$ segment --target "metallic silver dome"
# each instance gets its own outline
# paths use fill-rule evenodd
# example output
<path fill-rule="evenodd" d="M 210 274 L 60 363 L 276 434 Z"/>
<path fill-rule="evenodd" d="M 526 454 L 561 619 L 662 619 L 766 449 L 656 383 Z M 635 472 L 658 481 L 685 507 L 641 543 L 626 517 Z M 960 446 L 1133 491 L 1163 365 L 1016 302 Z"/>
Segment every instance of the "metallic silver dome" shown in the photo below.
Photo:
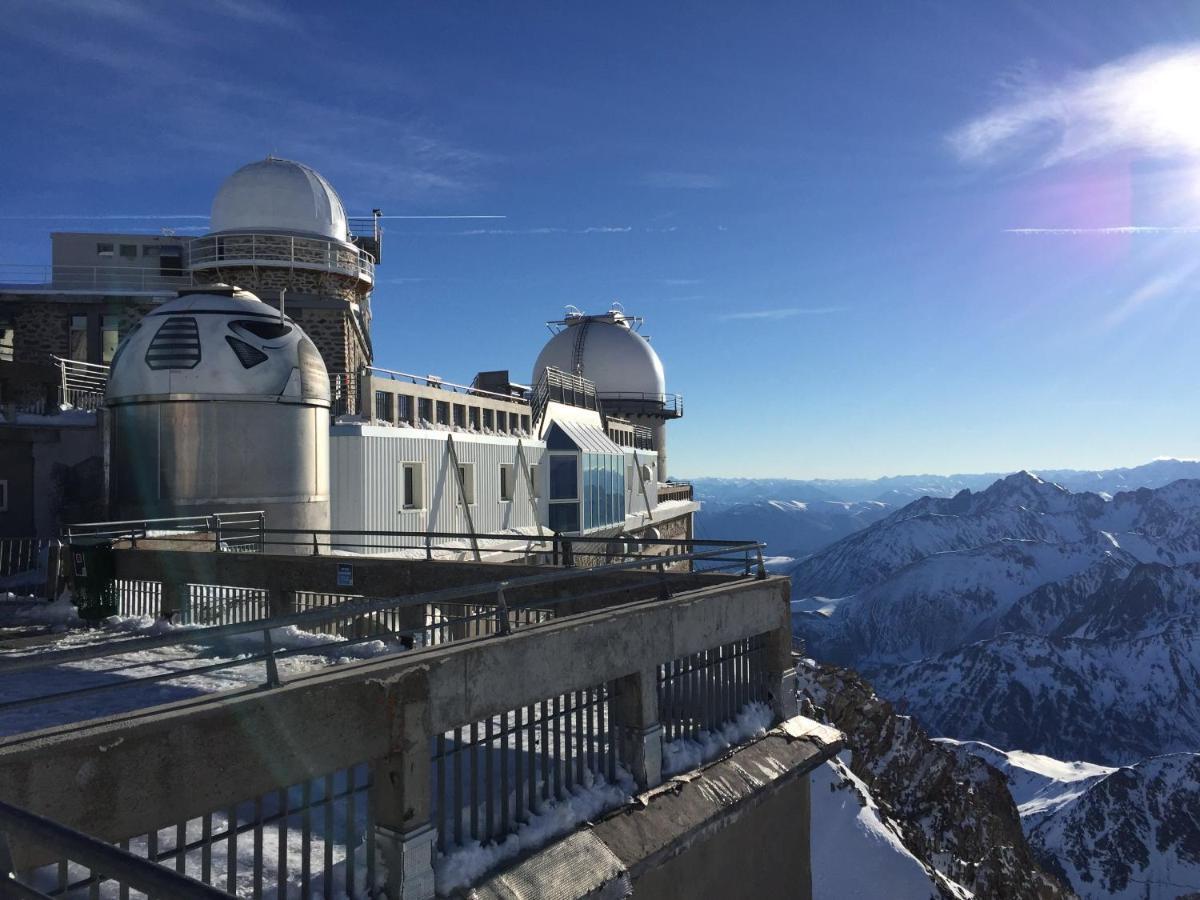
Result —
<path fill-rule="evenodd" d="M 108 406 L 159 400 L 236 399 L 329 406 L 329 381 L 326 368 L 314 344 L 294 322 L 248 292 L 224 287 L 213 287 L 168 301 L 147 315 L 125 338 L 113 359 L 106 396 Z"/>

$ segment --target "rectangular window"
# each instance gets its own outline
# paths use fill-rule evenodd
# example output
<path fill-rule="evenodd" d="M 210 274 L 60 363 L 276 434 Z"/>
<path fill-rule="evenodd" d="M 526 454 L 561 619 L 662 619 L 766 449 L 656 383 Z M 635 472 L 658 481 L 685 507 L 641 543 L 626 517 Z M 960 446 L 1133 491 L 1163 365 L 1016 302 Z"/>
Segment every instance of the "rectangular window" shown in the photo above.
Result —
<path fill-rule="evenodd" d="M 448 425 L 450 418 L 450 404 L 446 401 L 436 401 L 436 424 Z"/>
<path fill-rule="evenodd" d="M 70 320 L 69 345 L 68 358 L 79 361 L 88 361 L 88 316 L 72 316 Z"/>
<path fill-rule="evenodd" d="M 120 341 L 120 316 L 104 315 L 101 320 L 101 340 L 102 360 L 103 364 L 110 364 L 115 354 Z"/>
<path fill-rule="evenodd" d="M 402 467 L 403 488 L 402 503 L 404 509 L 418 509 L 423 507 L 422 463 L 404 463 Z"/>
<path fill-rule="evenodd" d="M 470 407 L 468 411 L 469 419 L 469 426 L 472 430 L 479 431 L 480 429 L 480 409 L 477 407 Z"/>
<path fill-rule="evenodd" d="M 456 501 L 461 503 L 464 494 L 467 504 L 475 504 L 474 464 L 459 464 L 459 474 L 461 478 L 462 488 L 461 492 L 456 490 Z"/>
<path fill-rule="evenodd" d="M 393 395 L 387 391 L 375 391 L 375 408 L 374 419 L 391 423 L 394 421 L 392 410 L 393 403 L 392 399 Z"/>
<path fill-rule="evenodd" d="M 8 509 L 8 481 L 6 480 L 0 480 L 0 512 L 6 512 Z"/>
<path fill-rule="evenodd" d="M 541 498 L 541 490 L 539 481 L 540 465 L 533 465 L 529 467 L 529 479 L 532 485 L 533 498 Z"/>
<path fill-rule="evenodd" d="M 494 410 L 487 408 L 483 408 L 483 429 L 489 431 L 494 429 Z"/>
<path fill-rule="evenodd" d="M 138 254 L 138 246 L 135 244 L 119 244 L 120 249 L 119 252 L 121 257 L 127 259 L 136 259 Z"/>
<path fill-rule="evenodd" d="M 427 398 L 418 398 L 418 409 L 419 419 L 421 423 L 433 423 L 433 403 L 431 399 Z"/>
<path fill-rule="evenodd" d="M 513 498 L 513 483 L 514 467 L 511 465 L 501 464 L 499 468 L 500 486 L 500 497 L 501 501 L 511 501 Z"/>
<path fill-rule="evenodd" d="M 552 531 L 559 533 L 579 532 L 579 502 L 559 502 L 550 504 L 549 511 L 549 526 Z"/>
<path fill-rule="evenodd" d="M 104 257 L 112 257 L 114 254 L 114 244 L 110 242 L 101 242 L 96 245 L 97 256 Z"/>
<path fill-rule="evenodd" d="M 530 416 L 524 414 L 521 418 L 521 430 L 527 434 L 531 433 L 531 421 Z"/>
<path fill-rule="evenodd" d="M 496 411 L 496 430 L 501 433 L 508 433 L 508 414 L 503 411 Z"/>
<path fill-rule="evenodd" d="M 413 421 L 413 406 L 412 397 L 398 393 L 396 396 L 396 414 L 398 422 L 407 422 L 411 424 Z"/>
<path fill-rule="evenodd" d="M 549 459 L 550 491 L 549 496 L 551 500 L 573 500 L 578 499 L 578 473 L 579 459 L 577 454 L 552 454 Z"/>
<path fill-rule="evenodd" d="M 158 245 L 142 245 L 142 256 L 148 258 L 160 258 L 162 247 Z"/>
<path fill-rule="evenodd" d="M 456 427 L 465 428 L 466 426 L 466 407 L 461 404 L 454 404 L 453 409 L 453 423 Z"/>

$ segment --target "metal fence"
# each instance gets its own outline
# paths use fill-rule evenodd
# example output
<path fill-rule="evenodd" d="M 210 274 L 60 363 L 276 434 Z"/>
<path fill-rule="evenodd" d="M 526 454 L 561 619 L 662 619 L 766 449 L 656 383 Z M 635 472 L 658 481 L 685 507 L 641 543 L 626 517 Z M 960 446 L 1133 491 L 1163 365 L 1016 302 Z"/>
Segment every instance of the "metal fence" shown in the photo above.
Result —
<path fill-rule="evenodd" d="M 178 616 L 179 624 L 212 625 L 250 622 L 267 618 L 271 615 L 267 589 L 205 584 L 189 584 L 185 603 Z"/>
<path fill-rule="evenodd" d="M 684 738 L 697 739 L 702 732 L 712 732 L 736 718 L 743 707 L 752 702 L 766 702 L 768 698 L 766 639 L 763 634 L 679 658 L 658 666 L 658 704 L 666 741 Z"/>
<path fill-rule="evenodd" d="M 66 544 L 131 541 L 135 547 L 138 541 L 150 538 L 193 543 L 202 537 L 212 541 L 212 549 L 227 552 L 262 552 L 264 548 L 265 511 L 245 511 L 198 516 L 80 523 L 63 526 L 62 539 Z"/>
<path fill-rule="evenodd" d="M 345 768 L 183 821 L 120 841 L 120 847 L 137 867 L 146 871 L 144 860 L 218 890 L 205 896 L 236 896 L 257 898 L 367 896 L 379 880 L 376 866 L 370 766 L 364 763 Z M 123 897 L 129 897 L 132 882 L 109 876 L 104 868 L 77 864 L 69 856 L 18 877 L 47 897 L 108 896 L 110 884 Z M 185 895 L 164 893 L 155 895 L 167 898 Z"/>
<path fill-rule="evenodd" d="M 33 537 L 0 537 L 0 577 L 6 578 L 27 572 L 33 574 L 45 571 L 48 551 L 52 541 Z"/>
<path fill-rule="evenodd" d="M 162 582 L 139 580 L 117 579 L 113 581 L 118 616 L 160 616 L 162 612 Z"/>
<path fill-rule="evenodd" d="M 453 728 L 432 739 L 432 817 L 437 830 L 437 847 L 443 854 L 473 842 L 485 844 L 502 839 L 540 811 L 546 801 L 566 799 L 576 788 L 589 786 L 597 776 L 615 784 L 623 756 L 611 706 L 616 693 L 613 684 L 604 684 L 555 696 L 479 721 Z"/>

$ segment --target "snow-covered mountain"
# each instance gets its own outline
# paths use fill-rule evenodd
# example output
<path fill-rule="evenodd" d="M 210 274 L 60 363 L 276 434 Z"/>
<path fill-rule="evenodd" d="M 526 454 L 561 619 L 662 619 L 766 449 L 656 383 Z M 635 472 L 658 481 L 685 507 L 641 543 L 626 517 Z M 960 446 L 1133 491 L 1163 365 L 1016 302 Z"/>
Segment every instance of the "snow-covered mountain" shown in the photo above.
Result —
<path fill-rule="evenodd" d="M 922 498 L 795 567 L 794 623 L 817 658 L 870 670 L 877 689 L 937 733 L 1066 758 L 1128 764 L 1152 755 L 1200 748 L 1200 481 L 1191 480 L 1114 495 L 1077 494 L 1022 472 L 975 494 L 965 492 L 953 498 Z"/>
<path fill-rule="evenodd" d="M 911 717 L 901 716 L 852 671 L 805 661 L 798 668 L 798 683 L 805 713 L 827 721 L 846 734 L 851 760 L 841 759 L 814 777 L 812 835 L 815 897 L 924 897 L 929 884 L 941 898 L 1056 898 L 1070 895 L 1040 864 L 1027 842 L 1003 775 L 978 758 L 931 740 Z"/>
<path fill-rule="evenodd" d="M 786 500 L 765 500 L 715 508 L 706 504 L 697 518 L 696 529 L 699 536 L 727 538 L 730 534 L 765 542 L 769 555 L 797 559 L 805 557 L 846 536 L 862 529 L 887 515 L 893 508 L 885 503 L 869 501 L 808 500 L 790 499 Z"/>
<path fill-rule="evenodd" d="M 946 476 L 924 475 L 863 479 L 819 480 L 705 478 L 693 479 L 696 496 L 704 505 L 696 525 L 704 537 L 737 539 L 751 537 L 766 541 L 771 555 L 804 558 L 920 497 L 949 498 L 965 489 L 979 492 L 1003 476 L 999 474 L 970 474 Z M 1040 478 L 1074 491 L 1087 491 L 1109 495 L 1144 487 L 1157 488 L 1183 478 L 1200 478 L 1200 462 L 1163 459 L 1138 467 L 1101 471 L 1039 470 Z"/>
<path fill-rule="evenodd" d="M 1016 751 L 1005 752 L 982 742 L 942 742 L 960 754 L 979 757 L 1004 774 L 1021 815 L 1023 828 L 1036 855 L 1086 900 L 1114 898 L 1167 900 L 1200 893 L 1200 753 L 1183 753 L 1154 757 L 1129 767 L 1111 768 L 1080 762 L 1063 762 L 1052 758 Z"/>

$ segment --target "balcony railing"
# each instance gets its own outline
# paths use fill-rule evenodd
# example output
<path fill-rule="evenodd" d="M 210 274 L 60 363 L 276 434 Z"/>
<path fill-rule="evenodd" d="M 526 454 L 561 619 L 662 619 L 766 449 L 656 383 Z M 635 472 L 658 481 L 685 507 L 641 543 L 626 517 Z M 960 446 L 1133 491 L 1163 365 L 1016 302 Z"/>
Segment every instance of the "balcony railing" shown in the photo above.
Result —
<path fill-rule="evenodd" d="M 190 267 L 194 270 L 246 265 L 273 266 L 332 272 L 356 277 L 368 282 L 374 282 L 374 256 L 359 247 L 335 241 L 304 237 L 254 233 L 229 233 L 198 238 L 191 242 L 188 250 Z"/>
<path fill-rule="evenodd" d="M 374 377 L 420 385 L 467 395 L 485 397 L 525 406 L 530 402 L 522 397 L 494 392 L 466 385 L 445 381 L 434 375 L 423 376 L 375 367 L 367 367 L 366 371 Z"/>
<path fill-rule="evenodd" d="M 658 485 L 658 502 L 663 502 L 677 500 L 684 500 L 691 501 L 693 498 L 693 488 L 692 484 L 685 482 L 669 482 Z"/>
<path fill-rule="evenodd" d="M 110 367 L 107 365 L 95 364 L 53 356 L 53 359 L 60 369 L 61 377 L 60 403 L 64 406 L 90 411 L 94 411 L 103 405 Z"/>
<path fill-rule="evenodd" d="M 683 396 L 678 394 L 663 394 L 639 392 L 600 392 L 598 396 L 601 402 L 615 411 L 626 413 L 639 413 L 674 418 L 683 416 Z"/>
<path fill-rule="evenodd" d="M 168 294 L 195 284 L 191 271 L 169 269 L 166 275 L 161 269 L 130 266 L 0 265 L 0 288 L 51 293 L 57 292 L 136 293 Z"/>

